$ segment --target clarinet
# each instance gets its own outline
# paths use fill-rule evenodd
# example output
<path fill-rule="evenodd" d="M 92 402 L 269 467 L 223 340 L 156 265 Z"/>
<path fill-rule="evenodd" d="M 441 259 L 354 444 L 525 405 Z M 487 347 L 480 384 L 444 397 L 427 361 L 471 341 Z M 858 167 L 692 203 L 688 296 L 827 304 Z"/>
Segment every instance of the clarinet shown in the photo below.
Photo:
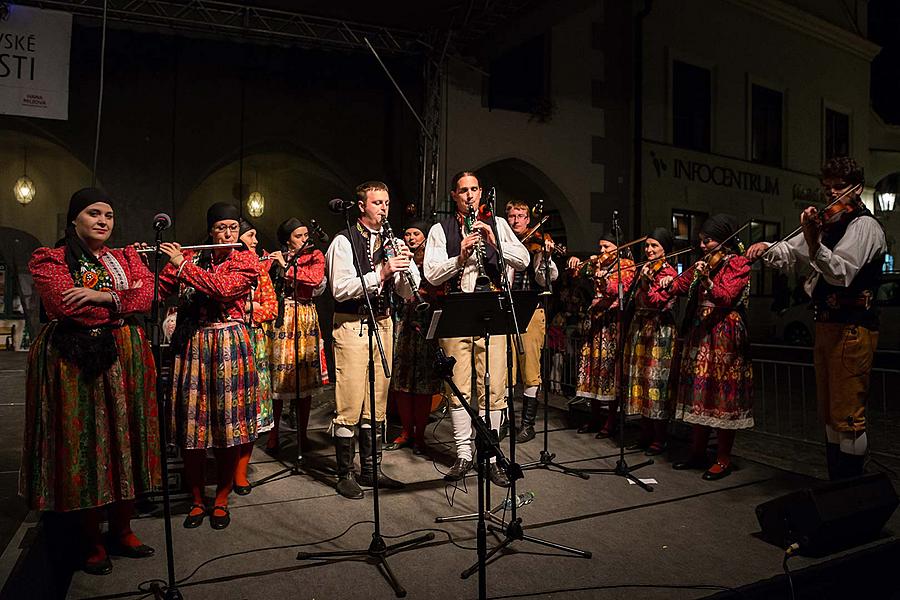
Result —
<path fill-rule="evenodd" d="M 493 289 L 492 283 L 485 270 L 486 258 L 486 250 L 483 235 L 479 231 L 479 238 L 473 253 L 476 261 L 477 274 L 474 291 L 485 291 Z M 474 229 L 474 224 L 477 220 L 477 216 L 475 207 L 470 205 L 464 222 L 466 235 L 470 234 Z"/>
<path fill-rule="evenodd" d="M 384 246 L 386 255 L 389 259 L 400 255 L 399 248 L 388 220 L 385 218 L 382 222 L 383 231 L 386 242 Z M 412 290 L 414 299 L 416 303 L 415 310 L 418 312 L 426 312 L 430 307 L 429 303 L 422 299 L 410 270 L 407 270 L 403 273 L 409 286 Z"/>

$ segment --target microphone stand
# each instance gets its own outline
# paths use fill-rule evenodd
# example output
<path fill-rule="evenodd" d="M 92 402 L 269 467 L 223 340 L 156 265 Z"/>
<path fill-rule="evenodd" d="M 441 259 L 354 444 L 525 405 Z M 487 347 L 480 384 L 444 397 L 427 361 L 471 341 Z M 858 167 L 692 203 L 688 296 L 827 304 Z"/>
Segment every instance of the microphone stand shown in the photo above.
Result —
<path fill-rule="evenodd" d="M 544 427 L 543 436 L 543 447 L 538 460 L 522 465 L 522 470 L 535 469 L 542 469 L 552 472 L 575 476 L 585 479 L 589 479 L 589 475 L 584 473 L 582 469 L 574 469 L 555 462 L 556 454 L 549 451 L 549 423 L 548 418 L 549 396 L 549 385 L 551 370 L 550 353 L 548 349 L 549 333 L 549 325 L 545 323 L 545 328 L 543 341 L 542 380 L 543 412 Z M 549 306 L 553 291 L 551 276 L 550 262 L 551 258 L 549 253 L 545 249 L 542 253 L 543 262 L 541 267 L 544 273 L 546 290 L 540 294 L 545 315 L 545 319 L 549 318 L 550 311 Z"/>
<path fill-rule="evenodd" d="M 168 449 L 168 419 L 170 383 L 162 374 L 162 335 L 160 323 L 160 249 L 163 227 L 155 226 L 154 279 L 153 300 L 151 308 L 150 329 L 151 346 L 156 368 L 156 387 L 159 424 L 163 507 L 167 572 L 167 581 L 163 590 L 157 582 L 152 583 L 150 588 L 154 598 L 168 600 L 181 600 L 183 596 L 177 586 L 175 574 L 173 536 L 171 520 L 171 502 L 169 486 L 169 473 L 167 453 Z"/>
<path fill-rule="evenodd" d="M 295 252 L 285 266 L 282 282 L 282 295 L 287 295 L 287 284 L 289 271 L 293 267 L 295 271 L 295 278 L 291 285 L 291 296 L 293 303 L 293 349 L 295 393 L 292 402 L 292 409 L 294 413 L 295 432 L 297 445 L 296 456 L 292 465 L 269 475 L 251 485 L 256 487 L 274 480 L 280 479 L 282 475 L 300 475 L 303 462 L 303 454 L 301 442 L 302 437 L 300 429 L 300 371 L 298 325 L 298 302 L 296 296 L 296 264 L 303 249 L 302 247 Z"/>
<path fill-rule="evenodd" d="M 375 382 L 374 341 L 377 344 L 385 377 L 390 378 L 390 369 L 376 321 L 371 298 L 365 282 L 358 253 L 355 245 L 350 241 L 354 264 L 366 304 L 367 313 L 368 347 L 368 390 L 370 413 L 373 422 L 369 430 L 371 437 L 371 457 L 373 469 L 373 513 L 374 529 L 370 545 L 365 549 L 323 552 L 298 552 L 296 559 L 302 560 L 342 559 L 356 557 L 362 558 L 379 570 L 393 589 L 396 596 L 401 598 L 406 596 L 406 591 L 399 582 L 387 562 L 387 558 L 398 551 L 434 539 L 434 532 L 387 546 L 381 533 L 377 452 L 377 437 L 379 428 L 374 422 L 376 413 Z M 343 210 L 349 239 L 352 231 L 348 205 Z"/>
<path fill-rule="evenodd" d="M 633 466 L 628 465 L 625 458 L 625 444 L 624 440 L 625 416 L 626 410 L 624 392 L 624 359 L 623 355 L 626 332 L 624 332 L 624 287 L 622 276 L 621 254 L 618 250 L 620 241 L 620 227 L 618 221 L 618 211 L 613 211 L 613 228 L 616 244 L 616 266 L 618 278 L 618 300 L 616 312 L 617 332 L 616 331 L 617 345 L 615 368 L 615 398 L 618 403 L 619 417 L 619 458 L 614 468 L 583 469 L 585 473 L 610 474 L 624 477 L 648 492 L 652 492 L 654 487 L 645 483 L 631 473 L 654 463 L 651 459 Z"/>
<path fill-rule="evenodd" d="M 507 474 L 510 481 L 509 496 L 511 498 L 510 519 L 508 523 L 499 518 L 500 526 L 489 525 L 487 529 L 493 533 L 502 533 L 502 539 L 484 558 L 461 573 L 461 577 L 465 579 L 482 567 L 482 563 L 516 541 L 525 541 L 568 552 L 586 558 L 591 558 L 591 552 L 567 546 L 524 534 L 521 517 L 517 516 L 517 505 L 516 482 L 519 477 L 513 477 Z M 500 273 L 502 292 L 507 303 L 506 310 L 508 318 L 512 325 L 517 352 L 520 356 L 524 351 L 505 259 L 499 234 L 495 209 L 496 190 L 492 187 L 488 195 L 489 209 L 493 217 L 491 226 L 496 244 Z M 513 398 L 514 384 L 512 373 L 513 358 L 510 334 L 507 334 L 506 354 L 509 436 L 509 462 L 515 466 L 516 450 L 516 424 Z M 490 414 L 487 398 L 485 407 L 488 415 Z M 479 512 L 483 511 L 483 506 L 479 506 Z M 486 397 L 490 392 L 486 387 Z M 495 517 L 491 512 L 490 517 Z"/>

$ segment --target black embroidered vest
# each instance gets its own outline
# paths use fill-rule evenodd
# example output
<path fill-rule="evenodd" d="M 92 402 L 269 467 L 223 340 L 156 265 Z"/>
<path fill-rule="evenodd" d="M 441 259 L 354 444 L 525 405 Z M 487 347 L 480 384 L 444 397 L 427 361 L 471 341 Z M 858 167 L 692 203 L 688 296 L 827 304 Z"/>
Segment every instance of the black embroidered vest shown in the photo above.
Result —
<path fill-rule="evenodd" d="M 363 235 L 360 224 L 349 231 L 345 229 L 335 235 L 348 238 L 354 247 L 361 264 L 362 275 L 375 271 L 375 267 L 385 260 L 384 245 L 384 240 L 377 246 L 370 260 L 369 248 L 370 244 L 367 235 Z M 390 298 L 392 287 L 392 278 L 382 286 L 381 292 L 372 296 L 373 308 L 376 316 L 387 314 L 390 309 Z M 363 314 L 367 311 L 364 298 L 360 297 L 335 303 L 335 313 Z"/>
<path fill-rule="evenodd" d="M 834 322 L 858 325 L 876 331 L 879 325 L 878 312 L 874 305 L 879 285 L 885 254 L 879 253 L 858 271 L 849 286 L 845 287 L 831 285 L 820 275 L 812 294 L 816 322 Z M 821 242 L 826 247 L 832 250 L 844 236 L 850 223 L 857 219 L 866 218 L 876 218 L 863 206 L 855 216 L 845 217 L 830 226 L 824 231 Z"/>
<path fill-rule="evenodd" d="M 460 225 L 455 213 L 443 219 L 440 224 L 444 231 L 447 244 L 447 257 L 459 256 L 463 237 Z M 499 288 L 501 279 L 500 278 L 499 259 L 496 251 L 489 243 L 484 243 L 486 260 L 484 266 L 486 274 L 494 285 Z M 460 292 L 461 275 L 451 278 L 447 283 L 447 292 Z M 493 217 L 490 217 L 486 222 L 493 227 Z"/>

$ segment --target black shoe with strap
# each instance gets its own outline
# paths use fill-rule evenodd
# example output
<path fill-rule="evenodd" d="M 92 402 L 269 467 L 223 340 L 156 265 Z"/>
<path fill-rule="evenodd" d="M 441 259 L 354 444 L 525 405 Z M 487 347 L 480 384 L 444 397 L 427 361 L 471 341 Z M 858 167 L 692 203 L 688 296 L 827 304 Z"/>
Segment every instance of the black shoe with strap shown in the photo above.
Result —
<path fill-rule="evenodd" d="M 110 574 L 113 568 L 112 563 L 107 555 L 104 559 L 95 561 L 86 561 L 82 567 L 82 571 L 90 575 L 101 576 Z"/>
<path fill-rule="evenodd" d="M 213 529 L 220 530 L 227 528 L 230 523 L 230 514 L 226 506 L 216 505 L 210 513 L 210 524 Z M 216 515 L 216 511 L 224 512 L 224 515 Z"/>
<path fill-rule="evenodd" d="M 726 477 L 732 473 L 733 469 L 731 462 L 727 465 L 720 462 L 717 462 L 702 475 L 702 479 L 709 481 L 715 481 Z M 716 471 L 710 470 L 716 466 L 720 468 Z"/>
<path fill-rule="evenodd" d="M 506 488 L 510 487 L 511 483 L 505 473 L 495 462 L 490 465 L 489 476 L 492 483 L 497 486 Z"/>
<path fill-rule="evenodd" d="M 464 478 L 468 472 L 472 470 L 474 466 L 474 462 L 472 460 L 463 458 L 457 458 L 457 459 L 448 472 L 444 476 L 444 481 L 458 481 Z"/>
<path fill-rule="evenodd" d="M 195 503 L 191 505 L 189 512 L 183 523 L 183 528 L 191 529 L 199 527 L 202 523 L 206 515 L 206 509 L 204 505 Z M 195 508 L 203 511 L 198 514 L 191 514 Z"/>

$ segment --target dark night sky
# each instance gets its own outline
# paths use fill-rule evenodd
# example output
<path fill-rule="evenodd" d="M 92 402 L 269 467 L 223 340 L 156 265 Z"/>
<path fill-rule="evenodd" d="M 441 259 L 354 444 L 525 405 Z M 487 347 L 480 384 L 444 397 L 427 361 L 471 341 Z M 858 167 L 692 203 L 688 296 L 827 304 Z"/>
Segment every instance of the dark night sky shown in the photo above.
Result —
<path fill-rule="evenodd" d="M 871 0 L 868 9 L 869 20 L 868 29 L 870 39 L 882 47 L 881 53 L 873 60 L 871 76 L 871 95 L 874 108 L 883 119 L 891 124 L 900 125 L 900 2 L 896 0 Z M 840 81 L 834 84 L 840 86 Z"/>

